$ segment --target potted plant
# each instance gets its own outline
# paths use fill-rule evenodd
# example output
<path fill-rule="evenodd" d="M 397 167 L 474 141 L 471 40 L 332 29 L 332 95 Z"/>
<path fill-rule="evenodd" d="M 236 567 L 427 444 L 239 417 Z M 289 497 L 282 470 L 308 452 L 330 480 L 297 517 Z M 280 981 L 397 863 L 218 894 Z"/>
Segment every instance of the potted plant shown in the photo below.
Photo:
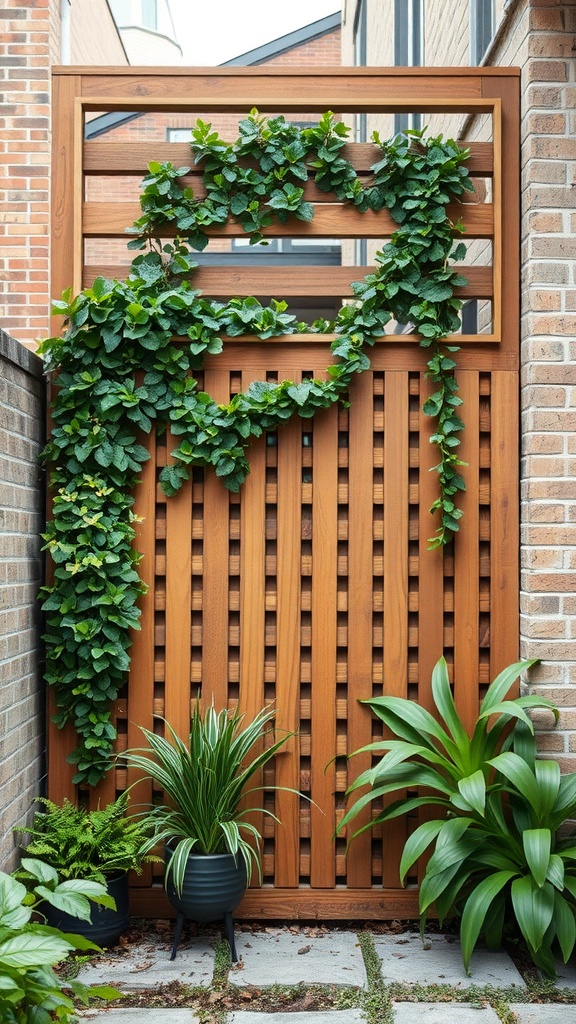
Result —
<path fill-rule="evenodd" d="M 89 917 L 89 900 L 106 903 L 110 901 L 104 886 L 95 881 L 69 880 L 59 882 L 56 872 L 41 861 L 23 858 L 21 870 L 10 875 L 0 871 L 0 1021 L 5 1022 L 35 1022 L 39 1024 L 57 1019 L 62 1024 L 74 1024 L 78 1019 L 75 1012 L 74 999 L 79 999 L 86 1005 L 91 997 L 110 999 L 122 995 L 115 989 L 101 986 L 88 989 L 76 980 L 62 981 L 52 967 L 62 962 L 75 949 L 98 950 L 98 946 L 76 934 L 65 934 L 37 920 L 44 913 L 46 902 L 55 906 L 66 906 L 75 919 Z"/>
<path fill-rule="evenodd" d="M 142 729 L 150 746 L 127 752 L 129 765 L 147 773 L 163 790 L 164 802 L 152 810 L 150 817 L 154 824 L 156 840 L 166 840 L 166 889 L 169 900 L 178 913 L 175 937 L 171 959 L 175 957 L 185 917 L 204 922 L 224 917 L 232 958 L 236 960 L 232 914 L 241 900 L 253 869 L 261 876 L 261 833 L 248 818 L 254 809 L 243 804 L 241 798 L 264 788 L 260 783 L 246 789 L 247 784 L 275 755 L 292 734 L 287 734 L 263 749 L 263 742 L 275 713 L 275 709 L 262 709 L 247 726 L 238 710 L 216 712 L 211 705 L 203 715 L 198 700 L 192 715 L 189 742 L 184 744 L 167 722 L 167 737 Z M 258 811 L 276 817 L 263 807 Z"/>
<path fill-rule="evenodd" d="M 148 852 L 153 834 L 153 823 L 147 815 L 126 815 L 129 795 L 126 790 L 112 804 L 91 811 L 78 807 L 67 799 L 60 806 L 45 798 L 36 798 L 44 810 L 35 814 L 33 822 L 30 826 L 17 826 L 14 831 L 30 834 L 31 839 L 26 849 L 27 856 L 33 856 L 56 871 L 59 880 L 83 879 L 103 884 L 112 900 L 109 905 L 95 907 L 87 919 L 79 924 L 63 907 L 49 906 L 46 911 L 47 920 L 53 926 L 66 931 L 74 931 L 88 936 L 99 945 L 109 945 L 115 942 L 128 925 L 129 904 L 128 883 L 128 870 L 140 872 L 145 861 L 155 859 Z"/>

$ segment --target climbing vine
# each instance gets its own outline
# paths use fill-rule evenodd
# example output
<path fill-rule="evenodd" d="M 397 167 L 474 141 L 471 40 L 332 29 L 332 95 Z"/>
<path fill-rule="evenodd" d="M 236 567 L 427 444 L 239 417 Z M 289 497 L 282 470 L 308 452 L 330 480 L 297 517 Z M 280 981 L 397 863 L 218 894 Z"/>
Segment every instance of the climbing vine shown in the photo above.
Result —
<path fill-rule="evenodd" d="M 439 494 L 431 510 L 439 515 L 439 527 L 429 543 L 433 548 L 449 542 L 462 515 L 454 499 L 464 484 L 456 451 L 461 423 L 453 356 L 457 347 L 443 343 L 459 326 L 459 303 L 453 288 L 464 283 L 452 264 L 465 256 L 465 246 L 452 240 L 464 228 L 448 219 L 447 203 L 472 189 L 464 163 L 468 154 L 452 141 L 414 131 L 387 141 L 372 137 L 381 154 L 365 184 L 341 153 L 349 130 L 327 113 L 316 126 L 302 129 L 280 117 L 265 120 L 255 110 L 240 125 L 240 138 L 234 145 L 225 142 L 200 120 L 192 135 L 195 160 L 203 162 L 206 197 L 199 199 L 180 182 L 189 169 L 151 162 L 141 198 L 142 213 L 128 247 L 139 250 L 125 282 L 100 278 L 76 297 L 66 294 L 54 307 L 68 322 L 64 333 L 40 346 L 50 370 L 58 369 L 52 433 L 44 455 L 53 466 L 54 513 L 44 538 L 55 565 L 54 583 L 43 591 L 46 618 L 47 681 L 55 687 L 58 726 L 72 719 L 80 744 L 69 759 L 78 766 L 74 781 L 95 784 L 109 766 L 115 734 L 109 708 L 124 683 L 129 665 L 130 629 L 138 627 L 138 598 L 146 591 L 138 576 L 132 492 L 148 454 L 137 438 L 160 422 L 180 439 L 159 479 L 167 496 L 176 493 L 195 465 L 211 465 L 228 489 L 238 490 L 249 471 L 247 449 L 251 438 L 274 429 L 295 414 L 306 418 L 346 396 L 354 376 L 371 365 L 366 351 L 392 319 L 412 325 L 431 354 L 426 372 L 437 388 L 423 408 L 436 422 L 430 441 L 439 449 Z M 353 285 L 355 300 L 343 306 L 333 322 L 297 323 L 282 301 L 264 307 L 253 297 L 220 303 L 203 298 L 193 286 L 194 251 L 206 247 L 210 227 L 234 218 L 256 243 L 272 223 L 313 217 L 313 208 L 303 197 L 310 169 L 318 187 L 354 204 L 360 211 L 387 209 L 399 227 L 376 257 L 377 270 Z M 223 335 L 255 334 L 263 338 L 306 331 L 336 333 L 326 380 L 255 382 L 224 405 L 199 390 L 193 373 L 202 368 L 204 355 L 221 352 Z M 175 241 L 160 243 L 170 225 Z"/>

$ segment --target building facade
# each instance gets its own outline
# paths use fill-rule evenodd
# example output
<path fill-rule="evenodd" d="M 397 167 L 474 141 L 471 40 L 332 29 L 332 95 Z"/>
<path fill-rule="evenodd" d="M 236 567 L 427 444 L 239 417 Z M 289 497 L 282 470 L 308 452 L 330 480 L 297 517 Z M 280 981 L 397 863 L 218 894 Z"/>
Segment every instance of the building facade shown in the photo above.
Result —
<path fill-rule="evenodd" d="M 518 312 L 521 330 L 522 485 L 521 496 L 520 636 L 522 657 L 542 659 L 529 673 L 527 685 L 550 698 L 561 708 L 558 726 L 551 730 L 549 715 L 540 716 L 539 748 L 558 759 L 564 770 L 575 770 L 576 746 L 576 444 L 575 436 L 576 332 L 576 110 L 576 4 L 551 0 L 421 0 L 346 0 L 343 15 L 343 62 L 372 65 L 413 63 L 434 66 L 474 65 L 515 66 L 521 68 L 522 262 L 521 307 Z M 457 137 L 462 125 L 455 119 L 437 126 Z M 468 125 L 467 138 L 481 138 L 481 128 Z"/>

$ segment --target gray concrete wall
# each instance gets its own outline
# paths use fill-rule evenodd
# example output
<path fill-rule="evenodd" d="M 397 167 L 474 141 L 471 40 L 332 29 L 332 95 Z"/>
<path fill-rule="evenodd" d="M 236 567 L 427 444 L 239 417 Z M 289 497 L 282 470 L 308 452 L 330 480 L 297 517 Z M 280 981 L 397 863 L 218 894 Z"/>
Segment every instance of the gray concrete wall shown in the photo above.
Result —
<path fill-rule="evenodd" d="M 38 461 L 44 438 L 45 410 L 45 387 L 40 359 L 0 329 L 0 822 L 0 870 L 11 870 L 15 865 L 15 847 L 11 826 L 23 823 L 28 816 L 33 797 L 39 793 L 44 771 L 44 702 L 41 668 L 40 616 L 36 597 L 43 573 L 40 534 L 45 521 L 43 472 Z"/>

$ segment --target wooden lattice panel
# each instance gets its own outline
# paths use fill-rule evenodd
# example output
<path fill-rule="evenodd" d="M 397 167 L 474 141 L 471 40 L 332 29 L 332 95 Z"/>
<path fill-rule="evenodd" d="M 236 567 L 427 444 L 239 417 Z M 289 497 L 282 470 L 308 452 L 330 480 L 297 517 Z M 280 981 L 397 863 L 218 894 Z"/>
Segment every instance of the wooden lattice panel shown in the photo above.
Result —
<path fill-rule="evenodd" d="M 269 789 L 263 798 L 284 824 L 262 821 L 264 885 L 251 887 L 240 909 L 245 916 L 361 918 L 415 915 L 417 873 L 404 891 L 398 882 L 398 856 L 417 819 L 398 820 L 355 841 L 346 856 L 346 837 L 333 838 L 344 811 L 346 785 L 370 763 L 368 754 L 346 760 L 351 751 L 378 738 L 378 726 L 360 699 L 383 692 L 408 697 L 431 709 L 430 672 L 442 652 L 449 662 L 457 705 L 468 726 L 474 720 L 482 690 L 497 671 L 517 656 L 517 620 L 518 78 L 511 70 L 341 69 L 289 73 L 260 68 L 201 71 L 99 72 L 63 68 L 55 74 L 56 124 L 54 295 L 71 283 L 88 284 L 99 274 L 123 276 L 128 261 L 119 242 L 137 213 L 137 183 L 150 159 L 189 163 L 188 147 L 95 141 L 80 145 L 84 110 L 192 111 L 206 119 L 210 112 L 260 110 L 370 112 L 412 109 L 491 119 L 491 140 L 472 147 L 473 176 L 488 183 L 462 211 L 469 238 L 489 242 L 490 261 L 469 265 L 463 297 L 490 302 L 490 331 L 462 337 L 458 376 L 466 426 L 461 448 L 467 484 L 462 529 L 448 549 L 427 551 L 427 539 L 435 530 L 428 509 L 437 495 L 436 454 L 428 439 L 432 422 L 421 411 L 430 387 L 424 376 L 426 356 L 411 335 L 387 335 L 371 351 L 372 369 L 353 381 L 349 404 L 285 426 L 255 442 L 249 450 L 251 473 L 238 495 L 230 495 L 211 471 L 198 469 L 176 497 L 166 499 L 156 481 L 173 448 L 170 437 L 155 436 L 136 497 L 142 574 L 151 589 L 142 604 L 142 630 L 134 636 L 130 681 L 115 710 L 119 751 L 139 744 L 139 726 L 161 730 L 164 717 L 185 737 L 196 694 L 220 707 L 239 705 L 249 716 L 274 701 L 278 727 L 296 733 L 264 776 L 264 784 L 299 789 L 309 800 Z M 306 335 L 285 339 L 229 339 L 221 356 L 208 358 L 198 384 L 222 403 L 253 381 L 322 376 L 330 359 L 326 337 Z M 344 298 L 367 267 L 261 268 L 201 267 L 194 282 L 208 295 L 254 294 L 293 297 Z M 387 215 L 360 214 L 307 185 L 315 220 L 298 228 L 299 236 L 383 238 L 394 228 Z M 146 914 L 167 913 L 158 866 L 134 881 L 133 911 Z M 74 737 L 50 730 L 50 793 L 55 800 L 73 791 L 62 761 Z M 107 800 L 132 781 L 120 765 L 88 799 Z M 374 160 L 373 147 L 349 145 L 347 154 L 363 174 Z M 150 787 L 140 782 L 135 798 L 150 799 Z M 295 234 L 291 225 L 270 229 L 274 235 Z M 218 234 L 229 238 L 242 232 L 232 224 Z"/>

